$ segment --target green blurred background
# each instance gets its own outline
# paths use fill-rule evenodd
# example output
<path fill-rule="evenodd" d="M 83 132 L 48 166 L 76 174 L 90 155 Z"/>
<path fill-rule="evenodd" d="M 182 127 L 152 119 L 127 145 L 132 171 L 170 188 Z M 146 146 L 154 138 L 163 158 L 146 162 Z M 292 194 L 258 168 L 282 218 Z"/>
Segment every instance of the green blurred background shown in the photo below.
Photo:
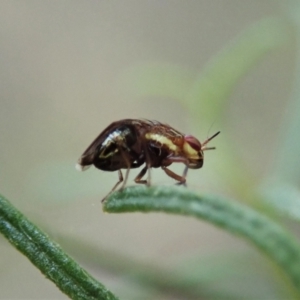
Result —
<path fill-rule="evenodd" d="M 128 266 L 115 270 L 114 262 L 127 260 L 146 270 L 148 266 L 189 275 L 204 288 L 201 299 L 284 299 L 291 297 L 290 286 L 274 266 L 247 243 L 208 224 L 188 218 L 159 214 L 137 214 L 109 215 L 102 212 L 100 201 L 117 181 L 117 173 L 102 172 L 94 169 L 79 174 L 74 167 L 77 159 L 94 138 L 111 122 L 125 118 L 146 118 L 168 123 L 182 132 L 195 135 L 202 141 L 220 129 L 222 133 L 210 144 L 218 149 L 206 153 L 203 170 L 190 170 L 187 184 L 192 190 L 226 195 L 271 214 L 297 234 L 299 227 L 299 125 L 298 55 L 298 1 L 242 1 L 238 0 L 186 1 L 175 0 L 153 1 L 0 1 L 0 140 L 1 144 L 0 169 L 0 191 L 30 219 L 41 227 L 83 266 L 122 299 L 188 299 L 186 296 L 139 284 L 127 276 Z M 4 239 L 0 236 L 0 299 L 67 299 L 64 295 Z M 170 185 L 174 182 L 160 170 L 153 170 L 153 184 Z M 182 173 L 183 165 L 171 167 L 177 172 Z M 132 170 L 129 185 L 138 171 Z M 277 212 L 284 210 L 284 217 Z"/>

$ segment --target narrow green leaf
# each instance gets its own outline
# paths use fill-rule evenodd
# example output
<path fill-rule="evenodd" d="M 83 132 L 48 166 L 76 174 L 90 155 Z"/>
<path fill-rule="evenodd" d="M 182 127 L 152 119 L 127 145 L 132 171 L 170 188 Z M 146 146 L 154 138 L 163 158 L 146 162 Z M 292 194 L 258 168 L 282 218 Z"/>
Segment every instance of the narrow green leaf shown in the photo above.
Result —
<path fill-rule="evenodd" d="M 259 60 L 269 53 L 285 43 L 290 36 L 290 31 L 286 22 L 278 18 L 269 18 L 258 22 L 243 32 L 208 63 L 201 72 L 184 100 L 188 102 L 191 111 L 197 118 L 201 110 L 201 118 L 204 118 L 210 122 L 216 119 L 217 116 L 221 116 L 224 109 L 224 105 L 225 101 L 231 93 L 241 77 L 254 67 Z"/>
<path fill-rule="evenodd" d="M 277 143 L 274 147 L 273 163 L 270 164 L 270 170 L 268 176 L 258 189 L 264 199 L 276 209 L 279 214 L 283 213 L 294 219 L 300 220 L 300 191 L 299 187 L 300 167 L 300 158 L 299 154 L 300 148 L 300 137 L 299 133 L 300 129 L 300 52 L 300 2 L 291 0 L 286 3 L 284 7 L 290 22 L 293 26 L 294 34 L 294 40 L 296 43 L 295 64 L 295 68 L 293 84 L 291 91 L 290 99 L 283 115 L 283 120 Z"/>
<path fill-rule="evenodd" d="M 26 256 L 44 275 L 56 284 L 58 288 L 72 299 L 81 300 L 91 299 L 92 300 L 100 299 L 107 300 L 118 299 L 100 283 L 97 281 L 83 269 L 71 258 L 55 243 L 50 240 L 44 233 L 28 220 L 2 196 L 0 194 L 0 232 L 8 239 L 10 243 Z"/>
<path fill-rule="evenodd" d="M 147 296 L 150 291 L 162 293 L 168 298 L 180 295 L 182 299 L 200 299 L 205 298 L 222 300 L 229 299 L 241 299 L 241 297 L 235 294 L 219 290 L 214 290 L 209 286 L 206 285 L 207 281 L 199 273 L 196 280 L 195 275 L 188 271 L 185 263 L 185 272 L 183 272 L 184 267 L 181 265 L 171 270 L 164 268 L 160 265 L 151 262 L 151 264 L 141 262 L 135 258 L 117 252 L 111 249 L 106 250 L 74 236 L 64 235 L 59 235 L 59 238 L 68 252 L 78 258 L 87 265 L 91 265 L 95 269 L 103 269 L 125 280 L 128 284 L 127 289 L 133 285 L 142 287 L 144 291 L 147 290 Z"/>
<path fill-rule="evenodd" d="M 162 97 L 180 100 L 184 98 L 190 87 L 195 76 L 195 73 L 181 66 L 161 62 L 159 63 L 152 62 L 150 63 L 143 63 L 132 66 L 125 71 L 120 77 L 118 81 L 119 88 L 122 92 L 122 94 L 129 95 L 130 98 L 137 98 L 153 96 L 158 97 Z"/>
<path fill-rule="evenodd" d="M 300 112 L 300 20 L 300 5 L 299 1 L 287 1 L 287 5 L 288 15 L 292 24 L 294 25 L 294 34 L 296 44 L 295 51 L 296 49 L 295 62 L 295 73 L 290 100 L 284 114 L 284 119 L 282 123 L 280 135 L 278 138 L 277 145 L 275 148 L 276 152 L 272 166 L 273 176 L 277 177 L 278 180 L 284 181 L 283 185 L 288 184 L 294 184 L 295 186 L 299 186 L 300 169 L 300 158 L 299 154 L 300 148 L 300 120 L 299 116 Z"/>
<path fill-rule="evenodd" d="M 277 212 L 282 215 L 283 214 L 291 218 L 300 221 L 300 191 L 297 187 L 292 184 L 278 180 L 274 180 L 268 179 L 258 188 L 258 192 L 261 197 L 263 197 L 264 201 L 276 209 Z"/>
<path fill-rule="evenodd" d="M 192 216 L 197 218 L 206 220 L 225 229 L 230 232 L 244 237 L 266 253 L 272 259 L 277 263 L 290 279 L 298 291 L 300 298 L 300 244 L 282 228 L 271 220 L 250 208 L 226 199 L 225 197 L 210 195 L 199 195 L 184 188 L 178 187 L 130 187 L 121 192 L 114 193 L 104 202 L 103 210 L 111 213 L 134 212 L 162 212 L 175 214 Z"/>
<path fill-rule="evenodd" d="M 148 63 L 140 64 L 130 68 L 120 77 L 119 84 L 124 93 L 137 97 L 147 97 L 151 96 L 168 97 L 183 102 L 194 116 L 210 123 L 222 114 L 224 106 L 223 105 L 234 88 L 243 75 L 249 71 L 267 54 L 281 46 L 290 38 L 290 29 L 286 21 L 280 18 L 269 18 L 258 22 L 245 30 L 207 63 L 195 79 L 195 70 L 190 71 L 186 68 L 175 65 L 163 63 Z"/>

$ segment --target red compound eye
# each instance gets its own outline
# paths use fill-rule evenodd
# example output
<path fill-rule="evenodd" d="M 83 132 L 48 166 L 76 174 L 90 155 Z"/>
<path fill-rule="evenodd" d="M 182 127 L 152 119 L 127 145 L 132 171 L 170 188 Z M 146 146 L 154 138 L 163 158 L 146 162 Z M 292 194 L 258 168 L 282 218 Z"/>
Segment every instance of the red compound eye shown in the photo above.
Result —
<path fill-rule="evenodd" d="M 185 135 L 184 138 L 187 143 L 195 150 L 199 152 L 201 149 L 201 144 L 196 138 L 191 135 Z"/>

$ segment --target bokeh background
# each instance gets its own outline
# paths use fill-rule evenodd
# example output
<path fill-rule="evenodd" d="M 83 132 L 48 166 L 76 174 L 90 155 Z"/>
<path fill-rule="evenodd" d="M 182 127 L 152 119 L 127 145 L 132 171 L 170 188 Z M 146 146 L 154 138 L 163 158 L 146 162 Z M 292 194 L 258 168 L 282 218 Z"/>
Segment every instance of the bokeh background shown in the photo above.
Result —
<path fill-rule="evenodd" d="M 117 180 L 117 174 L 91 169 L 83 173 L 77 172 L 74 167 L 78 158 L 94 138 L 111 122 L 125 118 L 148 118 L 164 122 L 183 132 L 195 135 L 202 141 L 220 129 L 222 133 L 212 143 L 218 150 L 206 152 L 204 169 L 190 171 L 188 175 L 189 188 L 198 191 L 225 195 L 262 210 L 261 197 L 272 202 L 281 191 L 294 191 L 290 206 L 295 218 L 299 217 L 298 186 L 298 160 L 291 160 L 289 166 L 284 160 L 299 153 L 299 145 L 292 141 L 286 145 L 285 137 L 297 140 L 298 129 L 296 104 L 297 94 L 297 23 L 298 1 L 189 0 L 139 1 L 25 1 L 1 0 L 0 5 L 0 191 L 31 220 L 43 229 L 95 277 L 122 299 L 185 299 L 189 297 L 134 282 L 127 265 L 120 267 L 122 260 L 145 270 L 149 267 L 167 271 L 193 274 L 203 288 L 202 299 L 243 299 L 286 299 L 291 287 L 274 266 L 251 245 L 209 224 L 189 218 L 159 214 L 135 214 L 111 215 L 103 213 L 100 202 Z M 2 237 L 0 237 L 0 299 L 68 299 Z M 191 96 L 195 81 L 205 75 L 216 61 L 250 35 L 259 36 L 257 44 L 245 41 L 249 54 L 243 48 L 232 51 L 231 66 L 247 65 L 233 81 L 231 88 L 222 92 L 216 102 L 213 93 L 219 89 L 218 83 L 211 86 L 211 98 Z M 160 170 L 153 170 L 153 184 L 166 185 L 175 183 Z M 283 174 L 291 174 L 280 192 L 267 188 L 282 180 L 278 174 L 288 165 Z M 220 91 L 224 80 L 232 75 L 226 65 L 217 65 L 221 74 Z M 296 233 L 299 228 L 296 221 L 286 221 L 286 216 L 281 220 Z M 138 170 L 133 170 L 129 182 L 131 186 Z M 173 170 L 181 173 L 183 166 L 173 166 Z M 267 46 L 258 48 L 266 42 Z"/>

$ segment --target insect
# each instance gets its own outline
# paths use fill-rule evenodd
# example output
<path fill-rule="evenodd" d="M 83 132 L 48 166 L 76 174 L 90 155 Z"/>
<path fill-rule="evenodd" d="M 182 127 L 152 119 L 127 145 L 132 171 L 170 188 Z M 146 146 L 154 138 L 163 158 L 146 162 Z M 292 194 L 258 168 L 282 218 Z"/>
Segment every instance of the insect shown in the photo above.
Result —
<path fill-rule="evenodd" d="M 150 185 L 150 168 L 161 168 L 166 174 L 177 181 L 177 184 L 185 184 L 188 169 L 198 169 L 202 167 L 204 158 L 203 151 L 207 150 L 216 149 L 213 147 L 207 147 L 207 144 L 220 133 L 220 131 L 211 136 L 201 144 L 198 139 L 191 135 L 186 135 L 165 124 L 155 121 L 139 119 L 125 119 L 113 123 L 106 128 L 91 144 L 79 158 L 76 168 L 81 171 L 86 169 L 92 165 L 101 170 L 108 171 L 118 171 L 118 175 L 119 179 L 110 192 L 102 201 L 104 201 L 122 182 L 121 191 L 126 184 L 130 169 L 137 168 L 144 164 L 145 165 L 136 177 L 134 181 L 139 184 L 145 184 Z M 178 175 L 168 168 L 172 163 L 183 163 L 185 167 L 182 175 Z M 126 169 L 126 174 L 124 179 L 121 169 Z M 148 170 L 147 180 L 143 179 Z"/>

